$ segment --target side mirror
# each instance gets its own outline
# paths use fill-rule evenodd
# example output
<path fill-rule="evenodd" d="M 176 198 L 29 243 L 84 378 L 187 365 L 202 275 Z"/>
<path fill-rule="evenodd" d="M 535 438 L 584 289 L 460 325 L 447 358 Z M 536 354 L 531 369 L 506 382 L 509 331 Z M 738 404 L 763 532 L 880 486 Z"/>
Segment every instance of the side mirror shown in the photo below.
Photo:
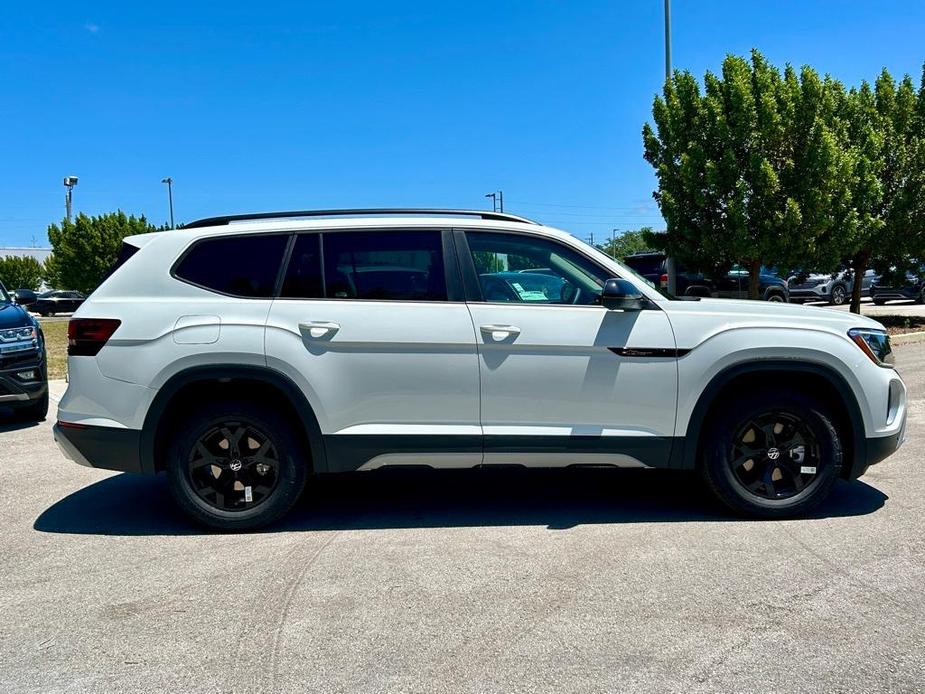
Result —
<path fill-rule="evenodd" d="M 24 306 L 29 306 L 35 304 L 37 301 L 37 296 L 34 291 L 26 289 L 18 289 L 13 292 L 13 297 L 17 304 Z"/>
<path fill-rule="evenodd" d="M 646 299 L 634 284 L 625 279 L 613 278 L 606 280 L 601 293 L 601 302 L 604 307 L 610 310 L 637 311 L 643 310 L 646 306 Z"/>

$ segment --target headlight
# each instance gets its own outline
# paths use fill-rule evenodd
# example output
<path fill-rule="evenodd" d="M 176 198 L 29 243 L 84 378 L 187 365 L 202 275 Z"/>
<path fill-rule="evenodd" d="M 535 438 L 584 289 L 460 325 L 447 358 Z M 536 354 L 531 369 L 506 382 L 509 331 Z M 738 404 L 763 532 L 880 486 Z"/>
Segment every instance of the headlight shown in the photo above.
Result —
<path fill-rule="evenodd" d="M 849 336 L 872 361 L 880 366 L 893 367 L 894 359 L 888 334 L 881 330 L 862 328 L 856 328 L 848 331 Z"/>
<path fill-rule="evenodd" d="M 38 346 L 37 333 L 36 329 L 32 326 L 10 328 L 0 330 L 0 354 L 8 354 L 21 351 L 34 349 Z"/>

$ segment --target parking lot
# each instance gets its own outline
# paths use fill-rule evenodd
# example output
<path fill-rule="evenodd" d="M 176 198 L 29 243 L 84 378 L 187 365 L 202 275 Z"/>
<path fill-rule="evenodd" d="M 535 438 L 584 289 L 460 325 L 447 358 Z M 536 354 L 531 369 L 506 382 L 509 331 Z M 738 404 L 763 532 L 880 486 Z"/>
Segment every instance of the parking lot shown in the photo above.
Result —
<path fill-rule="evenodd" d="M 50 422 L 27 426 L 0 423 L 0 472 L 3 482 L 0 545 L 0 689 L 6 692 L 169 691 L 197 692 L 572 691 L 921 691 L 925 662 L 925 474 L 921 463 L 925 430 L 925 343 L 896 347 L 899 366 L 911 391 L 908 441 L 900 452 L 855 483 L 840 483 L 831 499 L 810 519 L 780 522 L 731 519 L 689 475 L 646 471 L 571 470 L 555 472 L 372 473 L 322 482 L 287 523 L 261 534 L 214 535 L 189 526 L 173 509 L 163 480 L 83 469 L 63 459 L 52 442 Z"/>

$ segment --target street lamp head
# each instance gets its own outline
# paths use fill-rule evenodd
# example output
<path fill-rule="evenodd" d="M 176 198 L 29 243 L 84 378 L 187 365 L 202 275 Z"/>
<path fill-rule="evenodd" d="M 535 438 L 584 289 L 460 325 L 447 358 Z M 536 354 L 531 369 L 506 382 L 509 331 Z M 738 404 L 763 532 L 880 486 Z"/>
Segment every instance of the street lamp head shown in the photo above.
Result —
<path fill-rule="evenodd" d="M 72 187 L 78 183 L 78 176 L 65 176 L 63 180 L 64 186 L 68 187 Z"/>
<path fill-rule="evenodd" d="M 164 177 L 161 182 L 164 183 L 168 184 L 172 184 L 172 177 Z"/>

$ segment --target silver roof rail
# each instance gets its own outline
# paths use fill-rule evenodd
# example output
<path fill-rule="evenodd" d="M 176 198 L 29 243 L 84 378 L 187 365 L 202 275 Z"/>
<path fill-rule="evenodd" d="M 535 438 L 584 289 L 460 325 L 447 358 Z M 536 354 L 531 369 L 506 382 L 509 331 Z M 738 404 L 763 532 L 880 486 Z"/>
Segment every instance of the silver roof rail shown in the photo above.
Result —
<path fill-rule="evenodd" d="M 352 209 L 303 210 L 226 215 L 200 219 L 183 225 L 184 229 L 226 225 L 241 221 L 254 221 L 278 219 L 292 219 L 310 217 L 412 215 L 457 216 L 476 217 L 484 220 L 517 222 L 537 225 L 535 221 L 506 213 L 476 210 L 466 210 L 430 208 L 360 208 Z"/>

